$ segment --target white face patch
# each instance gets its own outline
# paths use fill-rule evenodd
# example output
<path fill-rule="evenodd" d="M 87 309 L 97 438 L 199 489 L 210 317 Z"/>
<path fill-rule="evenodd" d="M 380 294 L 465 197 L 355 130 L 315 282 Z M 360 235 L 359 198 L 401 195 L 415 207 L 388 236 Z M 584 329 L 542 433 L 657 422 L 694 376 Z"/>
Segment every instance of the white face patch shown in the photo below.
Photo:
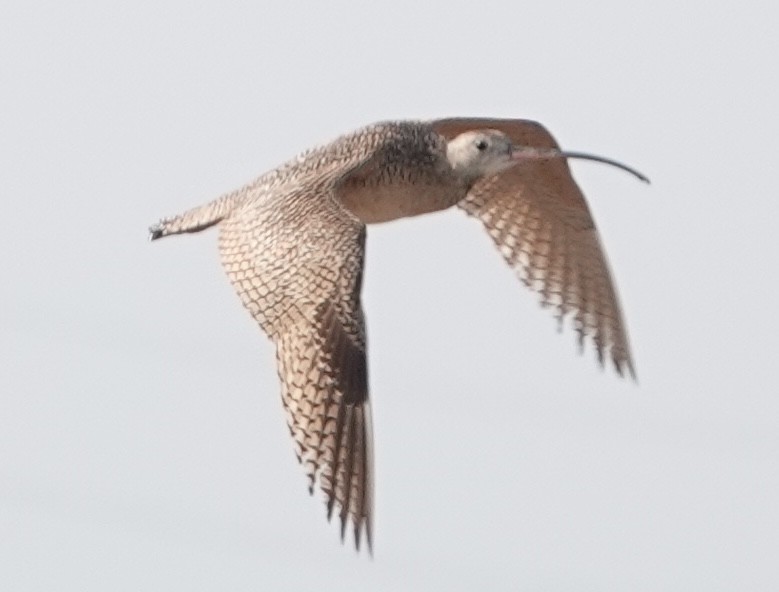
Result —
<path fill-rule="evenodd" d="M 494 130 L 478 130 L 463 133 L 449 141 L 447 148 L 447 158 L 455 171 L 466 177 L 475 178 L 497 174 L 514 164 L 511 158 L 511 141 L 504 133 Z"/>

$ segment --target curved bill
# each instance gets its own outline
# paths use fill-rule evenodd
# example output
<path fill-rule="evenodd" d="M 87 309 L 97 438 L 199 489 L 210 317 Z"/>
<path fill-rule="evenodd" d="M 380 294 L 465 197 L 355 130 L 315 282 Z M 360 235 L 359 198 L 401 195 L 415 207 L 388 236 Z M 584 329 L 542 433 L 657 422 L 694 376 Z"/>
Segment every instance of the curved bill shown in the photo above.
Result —
<path fill-rule="evenodd" d="M 521 161 L 526 160 L 542 160 L 556 158 L 568 158 L 588 160 L 599 162 L 616 167 L 629 173 L 646 183 L 650 183 L 650 179 L 635 169 L 617 161 L 604 157 L 582 152 L 538 148 L 523 146 L 513 146 L 511 156 L 513 160 Z"/>

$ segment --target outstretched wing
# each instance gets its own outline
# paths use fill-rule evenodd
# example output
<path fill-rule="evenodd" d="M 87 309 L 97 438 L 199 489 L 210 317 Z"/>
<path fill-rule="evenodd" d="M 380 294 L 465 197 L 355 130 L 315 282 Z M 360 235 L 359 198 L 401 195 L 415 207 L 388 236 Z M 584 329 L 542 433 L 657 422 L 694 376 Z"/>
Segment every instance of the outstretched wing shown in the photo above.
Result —
<path fill-rule="evenodd" d="M 360 298 L 366 228 L 337 204 L 330 190 L 309 185 L 297 188 L 279 187 L 266 199 L 246 205 L 220 223 L 220 251 L 224 267 L 244 305 L 276 344 L 282 398 L 297 456 L 307 474 L 311 493 L 317 481 L 326 496 L 329 517 L 337 509 L 343 538 L 347 523 L 351 520 L 358 549 L 363 528 L 370 548 L 372 515 L 372 457 L 371 422 L 368 392 L 365 328 Z"/>
<path fill-rule="evenodd" d="M 550 159 L 521 163 L 497 175 L 479 180 L 459 204 L 467 213 L 481 220 L 505 259 L 527 286 L 540 294 L 543 305 L 554 307 L 559 321 L 571 311 L 581 346 L 588 337 L 594 343 L 601 366 L 608 355 L 620 376 L 626 370 L 635 378 L 635 372 L 619 302 L 594 221 L 585 200 L 564 159 Z M 544 127 L 534 121 L 497 119 L 457 118 L 434 121 L 433 130 L 449 139 L 472 129 L 497 129 L 508 135 L 515 145 L 543 148 L 558 148 L 556 141 Z"/>

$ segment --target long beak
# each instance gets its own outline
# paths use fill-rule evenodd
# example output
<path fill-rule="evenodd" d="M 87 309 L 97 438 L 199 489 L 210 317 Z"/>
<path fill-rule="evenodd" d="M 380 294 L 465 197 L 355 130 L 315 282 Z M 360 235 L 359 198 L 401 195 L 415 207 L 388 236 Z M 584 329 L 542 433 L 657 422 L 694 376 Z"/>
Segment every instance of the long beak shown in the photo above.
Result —
<path fill-rule="evenodd" d="M 604 157 L 583 152 L 569 151 L 563 151 L 555 149 L 537 148 L 525 146 L 513 146 L 512 151 L 511 158 L 519 162 L 527 160 L 543 160 L 557 158 L 568 158 L 588 160 L 599 162 L 610 165 L 623 170 L 633 175 L 645 183 L 650 183 L 650 180 L 644 175 L 635 169 L 617 161 Z"/>

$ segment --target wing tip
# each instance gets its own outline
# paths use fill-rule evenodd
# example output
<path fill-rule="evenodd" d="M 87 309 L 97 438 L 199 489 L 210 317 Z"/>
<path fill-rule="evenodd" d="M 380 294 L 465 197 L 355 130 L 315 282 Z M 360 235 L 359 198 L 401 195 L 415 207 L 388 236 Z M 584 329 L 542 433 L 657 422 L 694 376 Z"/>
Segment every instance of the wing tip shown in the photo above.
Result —
<path fill-rule="evenodd" d="M 614 369 L 620 378 L 632 380 L 635 384 L 639 383 L 634 363 L 629 353 L 624 356 L 612 355 L 611 361 Z M 601 367 L 605 369 L 605 364 L 601 360 Z"/>

